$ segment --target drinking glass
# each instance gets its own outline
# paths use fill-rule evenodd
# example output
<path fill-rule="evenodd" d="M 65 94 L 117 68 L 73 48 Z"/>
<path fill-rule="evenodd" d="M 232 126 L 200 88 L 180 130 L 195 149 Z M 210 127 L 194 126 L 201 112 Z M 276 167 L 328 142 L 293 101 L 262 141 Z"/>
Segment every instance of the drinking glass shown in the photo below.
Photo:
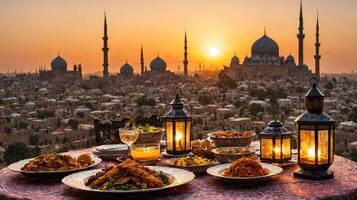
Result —
<path fill-rule="evenodd" d="M 139 129 L 132 127 L 127 127 L 123 128 L 119 128 L 119 132 L 120 140 L 128 146 L 128 151 L 130 156 L 130 149 L 132 144 L 138 139 L 139 133 Z"/>

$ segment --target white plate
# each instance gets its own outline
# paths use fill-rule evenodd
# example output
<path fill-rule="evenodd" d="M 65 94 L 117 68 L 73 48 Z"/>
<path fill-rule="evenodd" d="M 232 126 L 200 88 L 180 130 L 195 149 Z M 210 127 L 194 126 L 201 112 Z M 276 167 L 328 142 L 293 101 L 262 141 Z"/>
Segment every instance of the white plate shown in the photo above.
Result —
<path fill-rule="evenodd" d="M 160 188 L 155 188 L 135 190 L 106 190 L 92 189 L 84 184 L 90 177 L 98 172 L 102 171 L 101 169 L 97 169 L 75 173 L 67 176 L 62 179 L 62 183 L 70 187 L 85 191 L 93 192 L 108 193 L 134 193 L 149 192 L 167 189 L 177 187 L 188 183 L 192 181 L 195 177 L 193 173 L 186 170 L 174 168 L 159 166 L 146 166 L 154 170 L 160 171 L 173 177 L 175 181 L 171 184 Z"/>
<path fill-rule="evenodd" d="M 106 144 L 108 145 L 103 145 L 95 147 L 94 149 L 98 151 L 126 151 L 128 150 L 128 146 L 124 144 Z"/>
<path fill-rule="evenodd" d="M 21 169 L 24 165 L 30 162 L 33 158 L 22 160 L 14 163 L 8 166 L 8 170 L 9 169 L 12 171 L 21 173 L 28 176 L 37 177 L 42 178 L 40 177 L 47 178 L 54 178 L 66 175 L 70 173 L 88 169 L 97 165 L 102 161 L 101 159 L 95 156 L 91 156 L 94 163 L 88 166 L 82 168 L 76 169 L 65 170 L 57 171 L 25 171 Z M 75 154 L 68 153 L 67 155 L 70 155 L 76 157 L 79 155 Z"/>
<path fill-rule="evenodd" d="M 266 168 L 270 171 L 269 174 L 263 176 L 249 177 L 232 177 L 224 176 L 223 174 L 225 169 L 226 169 L 233 163 L 227 163 L 225 164 L 217 165 L 209 168 L 207 169 L 207 173 L 215 177 L 221 178 L 222 179 L 240 182 L 252 182 L 265 180 L 273 176 L 280 174 L 283 170 L 282 168 L 271 164 L 265 163 L 259 163 L 263 166 L 262 167 Z"/>
<path fill-rule="evenodd" d="M 166 160 L 165 159 L 166 164 L 172 167 L 183 169 L 190 171 L 196 174 L 201 174 L 206 173 L 206 170 L 210 167 L 215 165 L 219 163 L 213 159 L 211 162 L 204 165 L 188 166 L 181 166 L 174 164 L 176 160 L 181 159 L 179 158 L 171 158 Z"/>

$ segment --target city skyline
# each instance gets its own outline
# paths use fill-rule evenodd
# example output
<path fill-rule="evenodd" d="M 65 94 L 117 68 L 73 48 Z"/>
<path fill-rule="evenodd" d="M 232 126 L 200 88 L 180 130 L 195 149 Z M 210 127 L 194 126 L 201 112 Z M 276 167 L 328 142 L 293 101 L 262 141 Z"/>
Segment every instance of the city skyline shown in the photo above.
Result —
<path fill-rule="evenodd" d="M 76 63 L 82 63 L 84 73 L 102 72 L 102 52 L 103 20 L 104 8 L 107 12 L 109 47 L 109 72 L 117 73 L 126 60 L 134 67 L 135 73 L 140 73 L 140 49 L 142 44 L 144 50 L 146 67 L 156 57 L 157 53 L 168 63 L 168 69 L 175 72 L 179 66 L 183 73 L 184 34 L 187 29 L 189 70 L 197 69 L 200 62 L 208 68 L 212 66 L 221 67 L 228 64 L 235 52 L 242 61 L 246 54 L 250 55 L 250 48 L 254 41 L 263 35 L 265 26 L 268 35 L 279 43 L 280 55 L 287 57 L 290 53 L 296 58 L 298 57 L 298 44 L 296 36 L 298 29 L 299 1 L 286 2 L 275 0 L 269 5 L 263 6 L 255 3 L 239 2 L 238 9 L 242 15 L 226 12 L 233 11 L 231 6 L 237 4 L 232 1 L 228 1 L 223 5 L 209 1 L 203 6 L 202 1 L 193 3 L 185 1 L 181 3 L 171 1 L 157 5 L 158 1 L 147 2 L 107 1 L 100 4 L 91 0 L 84 6 L 80 3 L 61 1 L 52 1 L 39 5 L 38 1 L 32 1 L 31 7 L 34 13 L 51 5 L 56 8 L 48 15 L 48 10 L 43 10 L 45 17 L 41 17 L 33 13 L 23 13 L 29 11 L 28 2 L 18 3 L 22 1 L 6 2 L 2 3 L 0 24 L 8 28 L 3 31 L 0 43 L 8 48 L 0 49 L 0 72 L 15 71 L 35 71 L 40 66 L 46 66 L 49 70 L 51 60 L 56 57 L 58 50 L 68 63 L 69 67 Z M 304 43 L 305 55 L 304 61 L 308 65 L 310 70 L 314 71 L 314 64 L 316 13 L 318 8 L 319 13 L 321 52 L 321 73 L 335 73 L 350 72 L 357 68 L 353 60 L 354 44 L 356 39 L 351 36 L 357 33 L 357 28 L 351 25 L 356 16 L 345 11 L 342 16 L 338 17 L 331 21 L 335 15 L 329 15 L 331 7 L 317 0 L 304 2 L 304 32 L 306 36 Z M 349 9 L 347 3 L 355 3 L 349 0 L 342 3 L 333 2 L 336 14 L 341 13 L 343 9 Z M 269 13 L 277 7 L 281 8 L 281 13 L 272 13 L 264 17 L 253 13 L 263 9 Z M 342 25 L 351 24 L 349 31 L 339 31 L 341 24 L 335 21 L 341 18 L 346 18 Z M 162 15 L 169 13 L 170 8 L 175 8 L 170 15 L 177 17 L 164 19 L 157 14 L 159 9 Z M 24 19 L 31 15 L 24 23 L 16 24 L 16 20 Z M 143 5 L 140 9 L 143 13 L 134 12 L 137 5 Z M 185 7 L 189 6 L 185 18 L 181 12 Z M 206 11 L 194 12 L 200 5 Z M 213 48 L 218 51 L 216 56 L 210 53 Z M 117 12 L 123 6 L 129 8 Z M 64 2 L 65 6 L 55 7 Z M 216 15 L 207 11 L 217 11 Z M 69 12 L 61 15 L 61 11 Z M 78 10 L 80 5 L 85 8 Z M 19 13 L 13 11 L 18 8 Z M 254 6 L 255 10 L 249 10 Z M 290 9 L 289 13 L 284 9 Z M 25 32 L 26 27 L 30 29 Z"/>

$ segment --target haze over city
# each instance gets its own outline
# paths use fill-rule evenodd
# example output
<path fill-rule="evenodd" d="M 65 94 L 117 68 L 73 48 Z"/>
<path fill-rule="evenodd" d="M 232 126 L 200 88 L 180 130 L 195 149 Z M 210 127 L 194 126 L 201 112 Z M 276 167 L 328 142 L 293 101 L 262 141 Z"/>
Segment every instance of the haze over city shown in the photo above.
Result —
<path fill-rule="evenodd" d="M 1 1 L 0 9 L 0 25 L 1 29 L 0 38 L 0 72 L 16 71 L 33 72 L 40 66 L 50 67 L 50 62 L 58 53 L 67 60 L 69 65 L 82 63 L 84 73 L 102 72 L 102 43 L 104 10 L 107 14 L 109 43 L 109 71 L 117 73 L 126 60 L 133 66 L 135 73 L 140 73 L 140 48 L 142 44 L 145 52 L 145 61 L 147 65 L 158 54 L 167 62 L 169 70 L 177 70 L 178 64 L 183 70 L 182 61 L 184 33 L 187 29 L 190 66 L 190 71 L 197 69 L 200 62 L 208 68 L 213 67 L 222 68 L 223 65 L 228 65 L 234 52 L 242 61 L 246 54 L 251 55 L 251 44 L 264 34 L 264 26 L 268 36 L 274 39 L 279 44 L 280 54 L 286 56 L 290 53 L 296 58 L 298 53 L 298 41 L 296 37 L 298 30 L 299 1 L 272 0 L 267 2 L 262 0 L 244 1 L 227 0 L 223 2 L 206 0 L 161 1 L 157 0 L 143 1 L 108 1 L 81 0 L 75 1 L 22 1 L 18 0 L 8 1 Z M 310 70 L 314 70 L 314 49 L 316 13 L 319 11 L 321 51 L 321 73 L 349 73 L 357 68 L 354 57 L 357 50 L 357 28 L 355 24 L 357 17 L 355 10 L 357 2 L 352 0 L 334 1 L 327 3 L 321 0 L 304 1 L 305 62 Z"/>
<path fill-rule="evenodd" d="M 0 199 L 29 199 L 37 200 L 60 199 L 70 200 L 153 199 L 164 200 L 201 199 L 357 199 L 357 64 L 355 60 L 357 49 L 357 0 L 114 0 L 0 0 Z"/>

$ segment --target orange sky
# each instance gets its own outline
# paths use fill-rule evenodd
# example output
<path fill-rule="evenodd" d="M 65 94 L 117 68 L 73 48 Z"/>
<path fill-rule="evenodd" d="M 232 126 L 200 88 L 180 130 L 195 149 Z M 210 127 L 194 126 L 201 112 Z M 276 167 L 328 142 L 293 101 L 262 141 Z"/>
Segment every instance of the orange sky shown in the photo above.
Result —
<path fill-rule="evenodd" d="M 299 0 L 220 0 L 85 0 L 14 0 L 8 1 L 0 0 L 0 72 L 15 71 L 33 71 L 40 65 L 45 65 L 49 68 L 51 60 L 57 55 L 58 50 L 67 61 L 70 69 L 74 63 L 82 63 L 84 73 L 102 71 L 102 57 L 103 11 L 107 10 L 109 38 L 109 68 L 111 72 L 117 72 L 126 59 L 134 67 L 135 72 L 139 72 L 139 65 L 140 45 L 143 44 L 146 64 L 147 66 L 159 51 L 161 57 L 167 61 L 170 70 L 177 70 L 178 65 L 182 68 L 184 30 L 187 29 L 189 44 L 189 66 L 191 70 L 197 68 L 200 61 L 208 67 L 227 64 L 235 51 L 242 61 L 246 53 L 250 54 L 250 49 L 253 42 L 263 34 L 264 25 L 267 29 L 267 35 L 276 40 L 280 47 L 280 54 L 286 56 L 291 52 L 297 59 L 297 32 L 299 4 Z M 305 61 L 313 70 L 314 36 L 315 32 L 316 10 L 319 9 L 321 41 L 321 73 L 332 72 L 349 72 L 357 70 L 357 63 L 354 58 L 357 51 L 357 11 L 357 0 L 336 0 L 332 1 L 318 0 L 304 0 L 305 44 Z M 211 47 L 216 47 L 220 54 L 215 58 L 211 57 L 208 52 Z"/>

